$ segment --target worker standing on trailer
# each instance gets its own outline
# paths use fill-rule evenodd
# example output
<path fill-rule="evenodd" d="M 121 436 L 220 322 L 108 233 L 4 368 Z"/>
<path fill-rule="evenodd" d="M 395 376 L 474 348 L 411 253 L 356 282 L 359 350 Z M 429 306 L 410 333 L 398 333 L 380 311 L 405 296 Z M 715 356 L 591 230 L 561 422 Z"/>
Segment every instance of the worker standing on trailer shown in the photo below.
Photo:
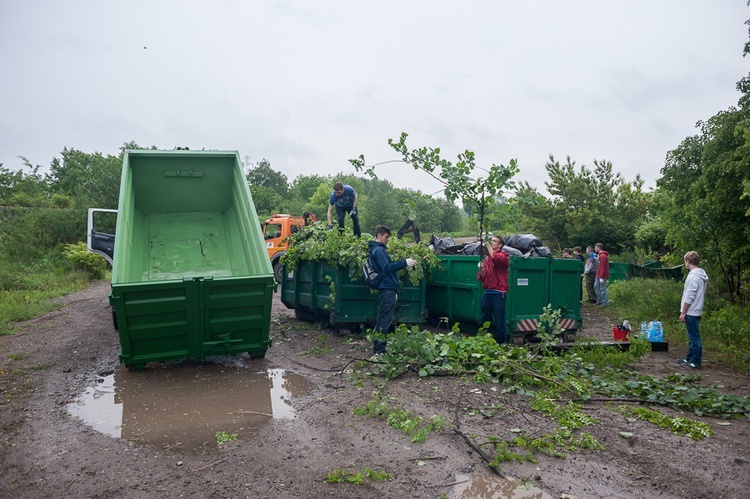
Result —
<path fill-rule="evenodd" d="M 330 196 L 327 216 L 328 230 L 332 229 L 332 212 L 335 205 L 339 230 L 342 234 L 344 230 L 345 216 L 348 212 L 351 217 L 353 224 L 353 234 L 358 237 L 361 236 L 361 232 L 357 209 L 358 199 L 357 193 L 352 187 L 341 182 L 336 182 L 333 187 L 333 190 Z"/>
<path fill-rule="evenodd" d="M 482 284 L 484 292 L 481 302 L 481 324 L 490 323 L 489 330 L 498 344 L 505 344 L 505 308 L 508 289 L 509 255 L 503 250 L 504 242 L 503 238 L 499 236 L 492 236 L 490 243 L 484 246 L 488 256 L 481 262 L 477 278 Z"/>

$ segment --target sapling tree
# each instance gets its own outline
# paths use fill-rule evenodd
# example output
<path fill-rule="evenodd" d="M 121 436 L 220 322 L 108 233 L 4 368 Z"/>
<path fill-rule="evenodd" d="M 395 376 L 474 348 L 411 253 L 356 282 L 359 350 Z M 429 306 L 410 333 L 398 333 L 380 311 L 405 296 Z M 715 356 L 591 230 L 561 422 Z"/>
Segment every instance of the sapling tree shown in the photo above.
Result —
<path fill-rule="evenodd" d="M 493 165 L 487 169 L 476 166 L 474 153 L 468 150 L 458 155 L 458 160 L 455 164 L 440 157 L 440 148 L 424 147 L 410 150 L 406 145 L 407 133 L 402 132 L 399 140 L 388 139 L 388 144 L 402 156 L 401 161 L 410 165 L 416 170 L 423 171 L 444 185 L 443 193 L 448 201 L 453 202 L 460 199 L 465 206 L 469 206 L 478 217 L 479 239 L 483 240 L 488 227 L 489 220 L 487 216 L 488 208 L 502 196 L 503 192 L 515 188 L 515 182 L 511 179 L 519 170 L 515 159 L 511 159 L 508 165 Z M 367 166 L 363 154 L 356 159 L 349 159 L 350 162 L 358 172 L 362 171 L 372 177 L 376 177 L 375 166 L 395 161 L 389 161 Z M 483 170 L 487 176 L 475 176 L 475 169 Z"/>

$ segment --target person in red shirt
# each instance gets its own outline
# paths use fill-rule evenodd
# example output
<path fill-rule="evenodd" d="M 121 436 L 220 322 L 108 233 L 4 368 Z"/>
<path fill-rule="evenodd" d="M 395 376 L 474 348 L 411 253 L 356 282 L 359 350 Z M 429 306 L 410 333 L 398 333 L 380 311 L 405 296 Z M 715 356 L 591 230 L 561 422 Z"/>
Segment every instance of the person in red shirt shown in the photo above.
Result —
<path fill-rule="evenodd" d="M 477 277 L 478 281 L 482 283 L 484 291 L 481 303 L 481 324 L 490 323 L 489 330 L 498 344 L 505 343 L 505 307 L 508 289 L 509 255 L 503 251 L 504 241 L 501 236 L 493 236 L 490 243 L 485 246 L 488 257 L 481 262 Z"/>
<path fill-rule="evenodd" d="M 598 267 L 596 273 L 596 277 L 594 286 L 597 300 L 596 305 L 607 306 L 609 305 L 608 298 L 607 283 L 610 273 L 608 257 L 608 252 L 605 251 L 602 243 L 596 243 L 594 249 L 598 256 Z"/>

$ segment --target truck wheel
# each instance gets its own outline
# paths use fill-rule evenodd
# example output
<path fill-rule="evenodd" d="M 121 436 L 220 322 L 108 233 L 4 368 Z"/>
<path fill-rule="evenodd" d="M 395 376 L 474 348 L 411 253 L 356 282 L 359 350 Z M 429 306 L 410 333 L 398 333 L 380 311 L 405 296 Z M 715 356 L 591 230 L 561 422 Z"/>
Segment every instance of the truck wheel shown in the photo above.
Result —
<path fill-rule="evenodd" d="M 281 285 L 282 277 L 282 266 L 279 262 L 278 260 L 274 263 L 273 268 L 274 278 L 277 283 Z"/>

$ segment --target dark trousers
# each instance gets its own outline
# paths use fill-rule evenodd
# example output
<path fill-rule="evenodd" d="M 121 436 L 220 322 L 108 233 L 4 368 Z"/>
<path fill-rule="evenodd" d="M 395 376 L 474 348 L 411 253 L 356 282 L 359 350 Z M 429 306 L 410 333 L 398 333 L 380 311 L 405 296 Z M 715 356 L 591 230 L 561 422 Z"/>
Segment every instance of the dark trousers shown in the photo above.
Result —
<path fill-rule="evenodd" d="M 507 293 L 499 293 L 485 292 L 481 301 L 481 325 L 487 322 L 491 323 L 489 330 L 498 344 L 505 343 L 505 309 Z"/>
<path fill-rule="evenodd" d="M 701 316 L 695 316 L 685 315 L 685 322 L 689 344 L 689 350 L 686 359 L 688 363 L 692 363 L 697 366 L 701 366 L 702 360 L 702 343 L 699 325 Z"/>
<path fill-rule="evenodd" d="M 383 335 L 387 335 L 391 324 L 394 318 L 397 299 L 397 294 L 395 289 L 379 289 L 379 298 L 380 312 L 378 316 L 374 331 Z M 374 340 L 373 349 L 375 353 L 385 353 L 387 342 L 383 340 Z"/>
<path fill-rule="evenodd" d="M 596 294 L 594 286 L 596 275 L 594 274 L 587 274 L 585 275 L 588 298 L 589 302 L 597 302 Z"/>
<path fill-rule="evenodd" d="M 353 207 L 345 207 L 335 206 L 338 222 L 339 231 L 343 233 L 345 222 L 345 217 L 347 213 L 351 213 Z M 356 237 L 361 235 L 360 222 L 359 224 L 358 212 L 354 214 L 351 214 L 353 225 L 353 233 Z"/>

